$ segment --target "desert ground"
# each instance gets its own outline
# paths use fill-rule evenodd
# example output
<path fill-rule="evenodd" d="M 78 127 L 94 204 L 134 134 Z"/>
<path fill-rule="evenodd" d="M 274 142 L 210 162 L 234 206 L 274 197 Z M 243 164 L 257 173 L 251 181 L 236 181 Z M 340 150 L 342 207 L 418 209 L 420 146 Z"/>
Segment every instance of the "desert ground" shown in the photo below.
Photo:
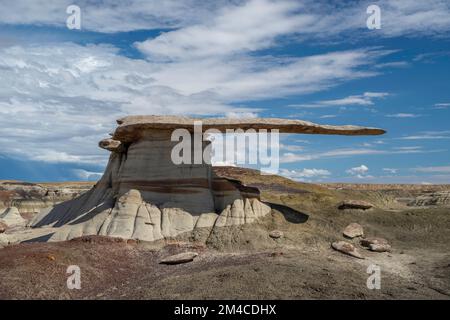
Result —
<path fill-rule="evenodd" d="M 173 239 L 148 242 L 98 236 L 89 236 L 62 242 L 0 243 L 0 299 L 450 299 L 450 185 L 395 185 L 315 184 L 301 183 L 277 176 L 260 175 L 256 170 L 223 167 L 215 169 L 216 174 L 241 181 L 244 185 L 260 188 L 261 200 L 272 207 L 272 213 L 254 223 L 187 234 Z M 75 197 L 89 189 L 94 183 L 48 183 L 32 184 L 14 181 L 1 181 L 0 196 L 4 207 L 16 206 L 24 219 L 30 219 L 41 208 Z M 343 229 L 351 223 L 357 223 L 364 227 L 364 237 L 380 237 L 386 239 L 393 249 L 389 252 L 371 252 L 360 245 L 360 236 L 349 240 L 343 236 Z M 174 265 L 160 264 L 162 258 L 186 251 L 199 253 L 192 262 Z M 66 272 L 68 265 L 78 265 L 81 270 L 81 290 L 68 290 L 66 283 L 68 276 Z M 332 249 L 330 244 L 340 240 L 351 242 L 365 259 L 359 259 Z M 381 289 L 369 290 L 366 283 L 368 277 L 367 268 L 372 264 L 379 266 L 381 273 Z M 340 203 L 348 200 L 366 201 L 374 206 L 370 209 L 339 209 Z M 272 231 L 279 231 L 280 238 L 270 237 Z M 14 228 L 4 230 L 4 234 L 15 233 Z"/>

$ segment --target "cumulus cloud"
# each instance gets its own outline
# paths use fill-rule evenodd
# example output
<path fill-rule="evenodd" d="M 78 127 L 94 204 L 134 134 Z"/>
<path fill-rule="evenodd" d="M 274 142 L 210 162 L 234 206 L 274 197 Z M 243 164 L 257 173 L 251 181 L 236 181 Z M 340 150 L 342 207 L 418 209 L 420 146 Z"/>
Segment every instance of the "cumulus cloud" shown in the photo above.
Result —
<path fill-rule="evenodd" d="M 367 173 L 369 169 L 368 167 L 364 165 L 359 165 L 361 166 L 351 168 L 345 171 L 348 173 L 354 175 L 359 174 L 363 174 Z"/>
<path fill-rule="evenodd" d="M 359 165 L 361 166 L 351 168 L 345 171 L 347 173 L 359 179 L 373 179 L 374 177 L 370 175 L 367 174 L 369 170 L 369 168 L 365 165 Z"/>

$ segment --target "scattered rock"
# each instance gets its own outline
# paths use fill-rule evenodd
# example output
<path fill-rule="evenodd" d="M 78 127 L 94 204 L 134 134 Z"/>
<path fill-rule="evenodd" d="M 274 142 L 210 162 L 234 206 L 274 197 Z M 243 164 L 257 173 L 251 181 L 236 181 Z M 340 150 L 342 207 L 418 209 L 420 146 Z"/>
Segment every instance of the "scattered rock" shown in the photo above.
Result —
<path fill-rule="evenodd" d="M 372 245 L 374 244 L 377 245 L 387 245 L 388 243 L 388 241 L 387 240 L 383 238 L 373 237 L 368 237 L 370 238 L 365 238 L 361 239 L 360 244 L 365 247 L 369 248 L 371 244 Z"/>
<path fill-rule="evenodd" d="M 278 239 L 284 236 L 283 232 L 278 230 L 274 230 L 269 233 L 269 236 L 274 239 Z"/>
<path fill-rule="evenodd" d="M 165 258 L 160 261 L 161 264 L 166 264 L 170 265 L 177 264 L 185 263 L 193 261 L 198 255 L 197 253 L 193 252 L 186 252 L 182 253 L 171 256 Z"/>
<path fill-rule="evenodd" d="M 6 231 L 7 227 L 7 225 L 5 223 L 1 222 L 0 223 L 0 233 L 4 233 Z"/>
<path fill-rule="evenodd" d="M 388 244 L 370 244 L 369 247 L 370 250 L 376 252 L 390 252 L 391 250 L 391 246 Z"/>
<path fill-rule="evenodd" d="M 360 259 L 364 259 L 364 258 L 358 251 L 354 246 L 353 244 L 343 241 L 332 242 L 332 248 L 338 251 L 343 253 Z"/>
<path fill-rule="evenodd" d="M 344 236 L 353 239 L 351 238 L 359 237 L 364 235 L 363 228 L 360 224 L 356 223 L 351 223 L 344 229 L 343 234 Z"/>
<path fill-rule="evenodd" d="M 338 209 L 342 210 L 349 209 L 354 209 L 365 210 L 373 208 L 373 206 L 372 204 L 365 201 L 359 200 L 345 200 L 339 204 Z"/>

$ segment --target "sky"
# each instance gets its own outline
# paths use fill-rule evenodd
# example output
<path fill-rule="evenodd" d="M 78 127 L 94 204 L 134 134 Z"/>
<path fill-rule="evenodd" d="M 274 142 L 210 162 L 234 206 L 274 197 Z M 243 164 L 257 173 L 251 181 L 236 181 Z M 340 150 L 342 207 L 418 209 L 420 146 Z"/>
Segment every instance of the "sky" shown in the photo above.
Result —
<path fill-rule="evenodd" d="M 342 125 L 351 124 L 384 128 L 388 133 L 379 136 L 282 135 L 280 143 L 280 174 L 299 181 L 316 182 L 397 183 L 450 183 L 450 2 L 446 0 L 349 1 L 233 0 L 203 1 L 198 0 L 132 1 L 57 0 L 15 1 L 0 0 L 0 178 L 30 181 L 98 180 L 105 167 L 109 154 L 98 147 L 98 142 L 114 130 L 118 118 L 133 114 L 167 114 L 211 117 L 275 117 L 306 120 L 322 124 Z M 80 30 L 67 28 L 67 7 L 74 4 L 80 8 Z M 381 29 L 369 29 L 367 7 L 374 3 L 380 8 Z"/>

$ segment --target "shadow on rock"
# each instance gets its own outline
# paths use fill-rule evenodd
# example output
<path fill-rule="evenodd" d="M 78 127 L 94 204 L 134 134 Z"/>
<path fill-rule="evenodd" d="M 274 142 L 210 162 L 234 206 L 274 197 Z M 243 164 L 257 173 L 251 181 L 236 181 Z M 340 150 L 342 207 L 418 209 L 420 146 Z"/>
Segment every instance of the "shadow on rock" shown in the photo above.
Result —
<path fill-rule="evenodd" d="M 293 223 L 299 224 L 300 223 L 305 223 L 308 219 L 309 217 L 310 216 L 302 212 L 296 210 L 290 207 L 284 205 L 267 202 L 264 203 L 269 206 L 274 210 L 276 210 L 280 212 L 288 222 Z"/>

